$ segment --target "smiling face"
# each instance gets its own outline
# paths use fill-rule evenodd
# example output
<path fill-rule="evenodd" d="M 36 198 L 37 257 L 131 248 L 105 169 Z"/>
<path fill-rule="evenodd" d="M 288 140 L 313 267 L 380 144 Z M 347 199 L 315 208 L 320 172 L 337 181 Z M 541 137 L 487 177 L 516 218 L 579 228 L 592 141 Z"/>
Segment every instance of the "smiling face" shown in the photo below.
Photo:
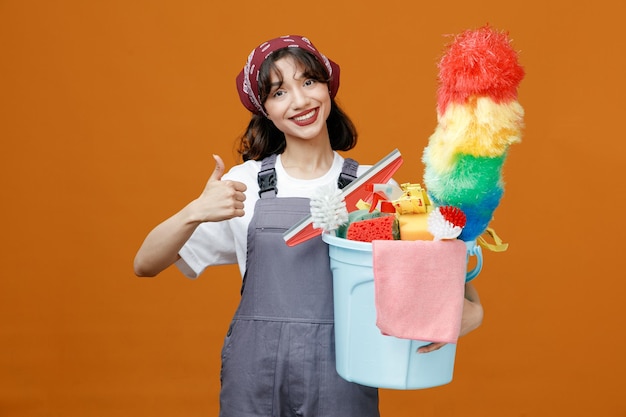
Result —
<path fill-rule="evenodd" d="M 318 80 L 306 71 L 305 67 L 291 56 L 286 56 L 274 62 L 274 68 L 270 74 L 270 81 L 271 87 L 264 104 L 267 114 L 277 128 L 284 133 L 287 141 L 302 140 L 310 141 L 312 140 L 329 141 L 326 121 L 331 111 L 331 100 L 327 84 Z"/>

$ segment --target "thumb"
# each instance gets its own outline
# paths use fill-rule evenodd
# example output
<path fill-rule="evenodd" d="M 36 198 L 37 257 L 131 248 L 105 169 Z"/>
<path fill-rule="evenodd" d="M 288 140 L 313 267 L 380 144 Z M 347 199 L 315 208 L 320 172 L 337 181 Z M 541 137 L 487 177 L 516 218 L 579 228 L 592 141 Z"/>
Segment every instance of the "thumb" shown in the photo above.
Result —
<path fill-rule="evenodd" d="M 216 165 L 214 170 L 211 175 L 209 179 L 209 181 L 219 181 L 224 173 L 224 169 L 225 169 L 224 163 L 220 156 L 214 154 L 213 157 L 215 159 Z"/>

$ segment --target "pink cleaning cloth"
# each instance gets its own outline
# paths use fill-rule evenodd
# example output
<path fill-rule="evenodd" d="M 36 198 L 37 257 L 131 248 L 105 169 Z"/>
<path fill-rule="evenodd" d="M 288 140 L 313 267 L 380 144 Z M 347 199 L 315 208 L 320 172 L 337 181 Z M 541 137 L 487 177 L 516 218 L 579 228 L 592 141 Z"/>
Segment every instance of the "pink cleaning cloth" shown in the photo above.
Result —
<path fill-rule="evenodd" d="M 462 240 L 423 241 L 377 240 L 372 242 L 376 313 L 377 317 L 376 324 L 383 334 L 408 339 L 433 342 L 456 343 L 459 336 L 464 299 L 464 287 L 467 264 L 466 245 Z"/>

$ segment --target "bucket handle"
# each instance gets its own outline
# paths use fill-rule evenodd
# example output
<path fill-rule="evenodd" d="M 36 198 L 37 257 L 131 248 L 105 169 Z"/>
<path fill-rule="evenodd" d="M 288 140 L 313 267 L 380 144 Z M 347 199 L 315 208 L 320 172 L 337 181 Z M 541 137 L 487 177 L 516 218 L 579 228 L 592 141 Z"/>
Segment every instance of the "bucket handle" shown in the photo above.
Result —
<path fill-rule="evenodd" d="M 472 270 L 466 272 L 466 276 L 465 283 L 469 282 L 479 275 L 482 269 L 483 261 L 482 250 L 480 246 L 476 244 L 476 240 L 466 241 L 467 255 L 468 262 L 471 255 L 476 257 L 476 264 Z"/>

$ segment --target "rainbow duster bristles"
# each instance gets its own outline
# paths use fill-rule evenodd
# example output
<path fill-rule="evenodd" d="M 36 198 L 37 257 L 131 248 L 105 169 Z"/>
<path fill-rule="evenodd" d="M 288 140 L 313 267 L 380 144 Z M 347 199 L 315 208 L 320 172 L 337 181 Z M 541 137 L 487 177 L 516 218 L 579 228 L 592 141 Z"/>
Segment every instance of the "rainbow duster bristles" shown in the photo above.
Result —
<path fill-rule="evenodd" d="M 486 26 L 479 29 L 465 31 L 454 38 L 439 64 L 439 83 L 437 109 L 438 124 L 424 151 L 423 160 L 425 164 L 424 183 L 435 206 L 456 206 L 466 214 L 467 222 L 459 238 L 466 241 L 474 240 L 485 231 L 503 194 L 502 167 L 511 144 L 520 142 L 523 125 L 524 110 L 517 101 L 517 89 L 524 76 L 524 71 L 518 62 L 518 54 L 512 47 L 507 34 Z"/>

